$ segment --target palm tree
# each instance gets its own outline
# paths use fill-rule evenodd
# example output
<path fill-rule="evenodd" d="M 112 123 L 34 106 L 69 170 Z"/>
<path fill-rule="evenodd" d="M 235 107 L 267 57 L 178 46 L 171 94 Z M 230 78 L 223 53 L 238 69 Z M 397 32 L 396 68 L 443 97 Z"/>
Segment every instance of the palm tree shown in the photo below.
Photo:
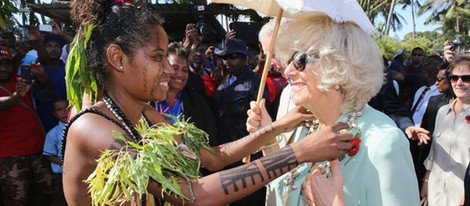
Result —
<path fill-rule="evenodd" d="M 421 4 L 419 0 L 403 0 L 402 2 L 403 6 L 402 9 L 403 9 L 409 6 L 411 7 L 412 17 L 413 34 L 413 38 L 417 37 L 416 36 L 416 23 L 415 21 L 416 13 L 415 9 L 421 7 Z"/>
<path fill-rule="evenodd" d="M 373 25 L 377 19 L 383 17 L 390 20 L 385 24 L 376 26 L 382 26 L 385 28 L 378 28 L 378 30 L 383 31 L 385 35 L 388 35 L 388 30 L 392 29 L 394 31 L 398 30 L 402 28 L 402 23 L 405 19 L 399 14 L 395 12 L 394 8 L 397 3 L 400 3 L 404 0 L 385 0 L 387 1 L 379 0 L 357 0 L 367 14 Z"/>
<path fill-rule="evenodd" d="M 431 12 L 431 15 L 426 18 L 425 24 L 436 22 L 441 22 L 444 24 L 441 28 L 443 32 L 446 39 L 452 39 L 456 36 L 460 36 L 465 45 L 469 45 L 470 41 L 468 36 L 470 31 L 470 11 L 469 13 L 470 5 L 467 0 L 427 0 L 423 6 L 418 10 L 418 15 L 421 15 L 426 12 Z"/>

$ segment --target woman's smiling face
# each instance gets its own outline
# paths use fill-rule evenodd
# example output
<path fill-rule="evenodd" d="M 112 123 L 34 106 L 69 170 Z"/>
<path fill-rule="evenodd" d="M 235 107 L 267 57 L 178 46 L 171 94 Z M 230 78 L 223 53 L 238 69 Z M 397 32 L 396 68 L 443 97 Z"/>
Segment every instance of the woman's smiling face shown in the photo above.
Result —
<path fill-rule="evenodd" d="M 293 100 L 294 104 L 307 108 L 313 106 L 312 102 L 319 101 L 326 97 L 325 92 L 319 90 L 317 86 L 318 77 L 313 71 L 319 66 L 318 63 L 312 62 L 308 63 L 307 59 L 300 59 L 294 57 L 292 61 L 284 71 L 284 75 L 291 80 L 293 95 Z"/>
<path fill-rule="evenodd" d="M 175 54 L 170 54 L 168 57 L 169 62 L 175 71 L 175 73 L 173 74 L 169 83 L 170 90 L 175 90 L 178 92 L 182 90 L 185 86 L 187 82 L 189 74 L 188 75 L 189 69 L 188 63 L 186 59 L 186 58 L 179 56 Z"/>
<path fill-rule="evenodd" d="M 145 100 L 147 101 L 151 100 L 162 101 L 166 98 L 166 93 L 169 88 L 168 83 L 174 72 L 174 70 L 169 63 L 167 57 L 168 41 L 168 37 L 162 26 L 156 25 L 148 27 L 151 37 L 149 42 L 144 46 L 137 49 L 133 55 L 130 65 L 124 65 L 125 68 L 130 67 L 135 68 L 130 75 L 127 75 L 125 81 L 131 82 L 135 82 L 135 84 L 130 84 L 132 88 L 128 89 L 139 89 L 145 93 Z"/>

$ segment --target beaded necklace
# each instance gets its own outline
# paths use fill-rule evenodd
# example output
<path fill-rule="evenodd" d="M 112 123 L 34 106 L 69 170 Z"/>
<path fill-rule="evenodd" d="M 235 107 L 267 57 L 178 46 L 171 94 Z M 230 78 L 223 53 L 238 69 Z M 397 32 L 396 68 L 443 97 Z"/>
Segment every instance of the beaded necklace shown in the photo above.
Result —
<path fill-rule="evenodd" d="M 141 139 L 139 132 L 135 129 L 133 125 L 130 121 L 122 111 L 108 95 L 106 91 L 103 96 L 103 100 L 106 105 L 108 108 L 118 120 L 119 120 L 126 130 L 126 131 L 132 138 L 135 142 L 139 142 Z M 146 114 L 142 113 L 142 118 L 147 126 L 149 127 L 149 121 L 145 115 Z"/>

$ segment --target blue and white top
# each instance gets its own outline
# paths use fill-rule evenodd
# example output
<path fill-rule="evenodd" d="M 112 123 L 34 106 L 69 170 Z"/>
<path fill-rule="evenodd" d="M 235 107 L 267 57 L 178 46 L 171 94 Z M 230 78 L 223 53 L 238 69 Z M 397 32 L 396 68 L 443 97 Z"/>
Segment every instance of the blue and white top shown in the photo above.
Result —
<path fill-rule="evenodd" d="M 63 132 L 65 125 L 63 122 L 59 121 L 58 125 L 57 125 L 50 130 L 47 134 L 44 145 L 43 155 L 50 156 L 55 156 L 59 158 L 60 159 L 62 158 L 61 154 L 62 144 L 62 138 Z M 51 163 L 51 167 L 53 172 L 56 173 L 62 173 L 62 170 L 61 165 L 55 163 Z"/>
<path fill-rule="evenodd" d="M 350 131 L 354 134 L 359 130 L 361 131 L 360 140 L 360 148 L 357 154 L 351 157 L 347 155 L 340 161 L 341 169 L 343 177 L 343 187 L 344 197 L 346 205 L 371 205 L 375 206 L 380 205 L 419 205 L 419 193 L 418 186 L 411 155 L 409 148 L 409 142 L 403 133 L 388 116 L 366 105 L 361 112 L 363 114 L 355 120 L 356 128 Z M 307 175 L 310 171 L 311 163 L 304 163 L 295 168 L 299 175 L 294 181 L 295 189 L 288 191 L 288 188 L 284 182 L 289 176 L 290 172 L 276 179 L 269 184 L 269 189 L 276 194 L 276 205 L 283 205 L 284 197 L 287 190 L 289 193 L 289 197 L 287 205 L 291 206 L 295 205 L 300 206 L 306 205 L 302 197 L 302 185 Z M 294 141 L 298 141 L 304 137 L 308 132 L 305 127 L 296 132 Z M 351 114 L 343 114 L 337 121 L 341 121 Z"/>

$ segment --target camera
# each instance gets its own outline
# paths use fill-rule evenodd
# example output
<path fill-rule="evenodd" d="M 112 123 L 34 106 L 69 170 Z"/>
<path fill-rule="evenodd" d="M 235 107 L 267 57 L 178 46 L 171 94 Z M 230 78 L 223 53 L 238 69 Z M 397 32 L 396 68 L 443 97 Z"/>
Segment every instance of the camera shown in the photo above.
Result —
<path fill-rule="evenodd" d="M 449 43 L 452 45 L 451 50 L 453 51 L 457 50 L 455 49 L 462 45 L 462 43 L 459 37 L 457 37 L 451 42 Z"/>
<path fill-rule="evenodd" d="M 33 75 L 31 71 L 31 67 L 28 65 L 23 65 L 20 70 L 21 70 L 20 76 L 23 81 L 28 84 L 31 84 L 32 83 Z"/>
<path fill-rule="evenodd" d="M 197 20 L 197 22 L 195 26 L 198 31 L 200 37 L 201 35 L 202 39 L 203 44 L 204 43 L 208 43 L 213 42 L 217 40 L 217 34 L 211 26 L 204 21 L 205 19 L 206 9 L 205 5 L 197 5 L 195 6 L 194 7 L 194 13 Z"/>
<path fill-rule="evenodd" d="M 195 26 L 197 28 L 199 35 L 205 37 L 209 37 L 214 35 L 214 32 L 210 25 L 207 24 L 202 22 L 197 22 Z"/>

